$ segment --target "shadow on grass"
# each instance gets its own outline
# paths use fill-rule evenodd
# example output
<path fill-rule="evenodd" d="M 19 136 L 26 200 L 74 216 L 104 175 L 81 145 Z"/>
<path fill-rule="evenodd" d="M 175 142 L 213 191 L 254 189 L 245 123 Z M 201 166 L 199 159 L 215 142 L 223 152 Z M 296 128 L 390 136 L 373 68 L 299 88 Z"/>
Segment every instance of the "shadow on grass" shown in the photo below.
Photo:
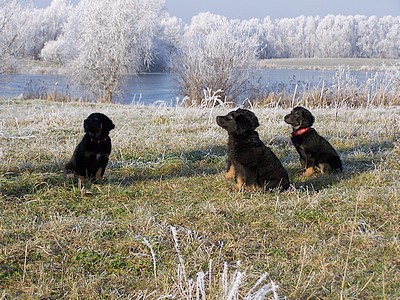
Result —
<path fill-rule="evenodd" d="M 214 175 L 219 173 L 226 168 L 226 147 L 222 146 L 210 146 L 202 149 L 198 149 L 185 152 L 181 152 L 162 154 L 156 155 L 146 159 L 135 160 L 121 165 L 115 165 L 111 164 L 110 169 L 111 175 L 107 176 L 107 180 L 111 184 L 126 186 L 136 182 L 150 180 L 155 181 L 163 179 L 167 179 L 183 177 L 190 177 L 202 175 Z"/>
<path fill-rule="evenodd" d="M 201 175 L 213 175 L 225 170 L 226 160 L 226 147 L 217 145 L 189 151 L 185 152 L 167 153 L 166 154 L 158 153 L 137 159 L 133 159 L 125 161 L 110 161 L 105 173 L 102 184 L 107 184 L 123 186 L 128 186 L 135 182 L 151 180 L 154 181 L 165 179 L 184 177 L 191 177 Z M 3 172 L 0 177 L 0 196 L 4 196 L 9 201 L 13 199 L 22 199 L 24 196 L 40 192 L 43 188 L 60 187 L 65 187 L 69 189 L 74 186 L 76 187 L 78 182 L 77 178 L 69 179 L 65 178 L 63 171 L 66 160 L 65 162 L 47 163 L 43 164 L 37 163 L 25 163 L 17 168 Z"/>
<path fill-rule="evenodd" d="M 198 149 L 189 151 L 154 155 L 145 158 L 123 161 L 111 162 L 108 167 L 104 179 L 104 184 L 123 186 L 128 186 L 136 182 L 151 180 L 154 181 L 166 179 L 204 175 L 213 175 L 224 172 L 226 168 L 227 151 L 226 146 L 216 145 Z M 355 175 L 372 171 L 381 163 L 387 153 L 391 151 L 395 146 L 394 142 L 383 141 L 375 144 L 361 144 L 354 148 L 339 149 L 339 155 L 341 156 L 344 169 L 343 173 L 315 176 L 308 178 L 302 177 L 298 157 L 293 148 L 290 155 L 280 158 L 287 170 L 291 181 L 296 189 L 304 189 L 317 191 L 349 179 Z M 75 184 L 75 181 L 65 179 L 63 175 L 64 162 L 56 162 L 39 165 L 25 165 L 17 170 L 13 170 L 4 174 L 0 178 L 0 194 L 10 198 L 19 198 L 29 194 L 35 193 L 41 189 L 56 186 L 67 186 L 71 183 Z M 298 168 L 286 167 L 292 160 L 297 160 Z"/>
<path fill-rule="evenodd" d="M 312 176 L 308 178 L 301 177 L 302 170 L 300 170 L 300 161 L 299 164 L 299 169 L 288 169 L 289 174 L 292 182 L 297 189 L 303 189 L 317 191 L 350 179 L 356 175 L 373 171 L 385 158 L 388 152 L 394 149 L 395 145 L 394 142 L 382 141 L 383 142 L 370 144 L 361 144 L 354 148 L 340 149 L 339 154 L 341 156 L 343 168 L 343 172 L 325 175 L 321 174 Z"/>
<path fill-rule="evenodd" d="M 62 173 L 59 169 L 51 168 L 51 171 L 46 165 L 45 169 L 40 167 L 36 168 L 20 170 L 6 173 L 0 176 L 0 196 L 4 196 L 6 200 L 23 199 L 27 195 L 38 193 L 43 190 L 47 190 L 57 186 L 65 186 L 65 181 Z"/>

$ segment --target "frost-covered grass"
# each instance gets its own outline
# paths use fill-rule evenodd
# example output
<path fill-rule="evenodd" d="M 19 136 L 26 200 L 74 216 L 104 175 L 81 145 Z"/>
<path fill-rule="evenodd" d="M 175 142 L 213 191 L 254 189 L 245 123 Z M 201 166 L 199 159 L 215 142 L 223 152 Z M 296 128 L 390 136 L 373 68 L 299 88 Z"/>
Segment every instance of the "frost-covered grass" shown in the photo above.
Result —
<path fill-rule="evenodd" d="M 261 123 L 259 130 L 262 140 L 270 146 L 288 170 L 292 183 L 291 189 L 283 193 L 235 193 L 231 191 L 232 183 L 224 180 L 227 135 L 215 122 L 215 115 L 228 113 L 229 108 L 195 108 L 112 105 L 50 102 L 34 100 L 0 100 L 0 299 L 100 299 L 157 299 L 161 297 L 181 299 L 254 299 L 266 292 L 267 297 L 350 299 L 396 299 L 400 293 L 399 195 L 400 183 L 400 107 L 313 109 L 316 120 L 315 128 L 335 146 L 344 162 L 344 174 L 305 179 L 300 178 L 298 157 L 290 141 L 290 129 L 282 120 L 288 109 L 275 108 L 253 108 Z M 104 183 L 78 190 L 75 182 L 64 179 L 62 169 L 83 133 L 82 120 L 95 111 L 106 113 L 117 126 L 111 133 L 113 148 Z"/>

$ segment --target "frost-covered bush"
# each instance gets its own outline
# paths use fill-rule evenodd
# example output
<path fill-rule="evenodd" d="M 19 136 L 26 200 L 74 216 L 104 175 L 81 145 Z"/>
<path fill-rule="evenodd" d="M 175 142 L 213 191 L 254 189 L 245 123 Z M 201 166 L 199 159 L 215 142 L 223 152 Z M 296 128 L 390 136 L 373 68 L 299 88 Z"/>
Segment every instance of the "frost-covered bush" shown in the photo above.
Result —
<path fill-rule="evenodd" d="M 242 30 L 240 22 L 236 21 L 230 21 L 222 17 L 215 16 L 209 13 L 203 13 L 193 18 L 191 23 L 186 32 L 180 49 L 174 60 L 174 70 L 178 75 L 180 88 L 183 94 L 186 98 L 186 105 L 200 105 L 204 90 L 208 90 L 212 93 L 217 91 L 221 91 L 219 96 L 222 101 L 236 102 L 248 89 L 257 56 L 258 40 L 253 36 Z"/>
<path fill-rule="evenodd" d="M 118 92 L 123 76 L 127 74 L 135 74 L 152 63 L 152 51 L 154 33 L 164 0 L 123 0 L 119 1 L 109 0 L 94 1 L 90 0 L 81 0 L 76 9 L 76 13 L 67 25 L 65 34 L 67 41 L 76 46 L 71 51 L 71 58 L 68 67 L 70 77 L 79 85 L 89 92 L 94 99 L 106 102 L 112 102 L 114 94 Z"/>
<path fill-rule="evenodd" d="M 175 53 L 180 46 L 182 37 L 184 33 L 184 29 L 185 25 L 181 19 L 175 17 L 171 17 L 167 14 L 162 16 L 158 26 L 154 41 L 154 63 L 151 67 L 151 71 L 169 71 L 170 65 L 171 54 Z"/>
<path fill-rule="evenodd" d="M 65 57 L 66 55 L 64 49 L 65 51 L 65 46 L 66 46 L 63 39 L 60 39 L 56 41 L 48 41 L 45 45 L 41 51 L 40 58 L 46 61 L 48 61 L 55 62 L 61 64 L 65 61 Z"/>

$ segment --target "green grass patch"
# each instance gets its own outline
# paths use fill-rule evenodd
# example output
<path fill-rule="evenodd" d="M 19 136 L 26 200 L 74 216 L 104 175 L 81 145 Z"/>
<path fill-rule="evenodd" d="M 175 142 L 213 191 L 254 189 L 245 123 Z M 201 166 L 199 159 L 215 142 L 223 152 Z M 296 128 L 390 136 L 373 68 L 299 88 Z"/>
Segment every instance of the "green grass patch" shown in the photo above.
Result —
<path fill-rule="evenodd" d="M 196 281 L 203 272 L 206 279 L 202 286 L 210 299 L 222 296 L 221 286 L 230 284 L 241 271 L 243 276 L 239 289 L 242 298 L 254 286 L 262 274 L 268 273 L 266 282 L 273 280 L 279 287 L 278 294 L 293 299 L 394 299 L 400 294 L 399 217 L 400 169 L 399 122 L 393 122 L 400 114 L 399 107 L 368 109 L 317 109 L 313 111 L 317 118 L 316 129 L 330 140 L 344 161 L 344 173 L 302 179 L 298 156 L 290 141 L 290 130 L 282 120 L 287 111 L 279 109 L 253 109 L 261 121 L 260 136 L 278 156 L 289 173 L 293 187 L 282 193 L 232 192 L 233 182 L 224 179 L 227 136 L 215 123 L 215 116 L 229 112 L 228 108 L 196 109 L 69 103 L 50 103 L 42 101 L 0 101 L 0 298 L 43 299 L 155 299 L 169 295 L 179 299 L 190 299 L 188 283 Z M 82 121 L 93 111 L 100 111 L 108 115 L 117 126 L 111 133 L 113 149 L 103 183 L 96 185 L 86 184 L 83 190 L 78 190 L 76 181 L 64 178 L 62 168 L 82 136 Z"/>

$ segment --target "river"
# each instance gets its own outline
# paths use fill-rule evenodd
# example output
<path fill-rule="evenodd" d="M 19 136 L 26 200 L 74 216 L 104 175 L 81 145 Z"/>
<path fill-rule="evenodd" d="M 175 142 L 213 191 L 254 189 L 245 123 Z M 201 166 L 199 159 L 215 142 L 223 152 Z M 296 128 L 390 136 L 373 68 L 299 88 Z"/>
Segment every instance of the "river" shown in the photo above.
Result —
<path fill-rule="evenodd" d="M 176 80 L 176 75 L 169 73 L 144 73 L 137 76 L 128 76 L 126 79 L 122 89 L 122 94 L 118 96 L 117 101 L 126 104 L 137 103 L 150 104 L 161 101 L 169 105 L 173 104 L 182 99 Z M 25 97 L 29 96 L 38 97 L 45 97 L 48 91 L 54 92 L 54 88 L 60 94 L 69 95 L 79 98 L 78 93 L 71 88 L 66 77 L 62 75 L 56 75 L 48 74 L 44 75 L 30 74 L 4 74 L 0 76 L 0 98 L 6 98 Z M 259 79 L 259 84 L 264 88 L 271 90 L 280 89 L 284 89 L 289 93 L 299 86 L 318 86 L 324 81 L 325 87 L 334 84 L 337 79 L 337 71 L 333 70 L 313 70 L 291 69 L 263 69 L 260 74 Z M 359 71 L 350 71 L 350 73 L 344 73 L 356 79 L 357 84 L 361 84 L 373 76 L 375 72 Z"/>

